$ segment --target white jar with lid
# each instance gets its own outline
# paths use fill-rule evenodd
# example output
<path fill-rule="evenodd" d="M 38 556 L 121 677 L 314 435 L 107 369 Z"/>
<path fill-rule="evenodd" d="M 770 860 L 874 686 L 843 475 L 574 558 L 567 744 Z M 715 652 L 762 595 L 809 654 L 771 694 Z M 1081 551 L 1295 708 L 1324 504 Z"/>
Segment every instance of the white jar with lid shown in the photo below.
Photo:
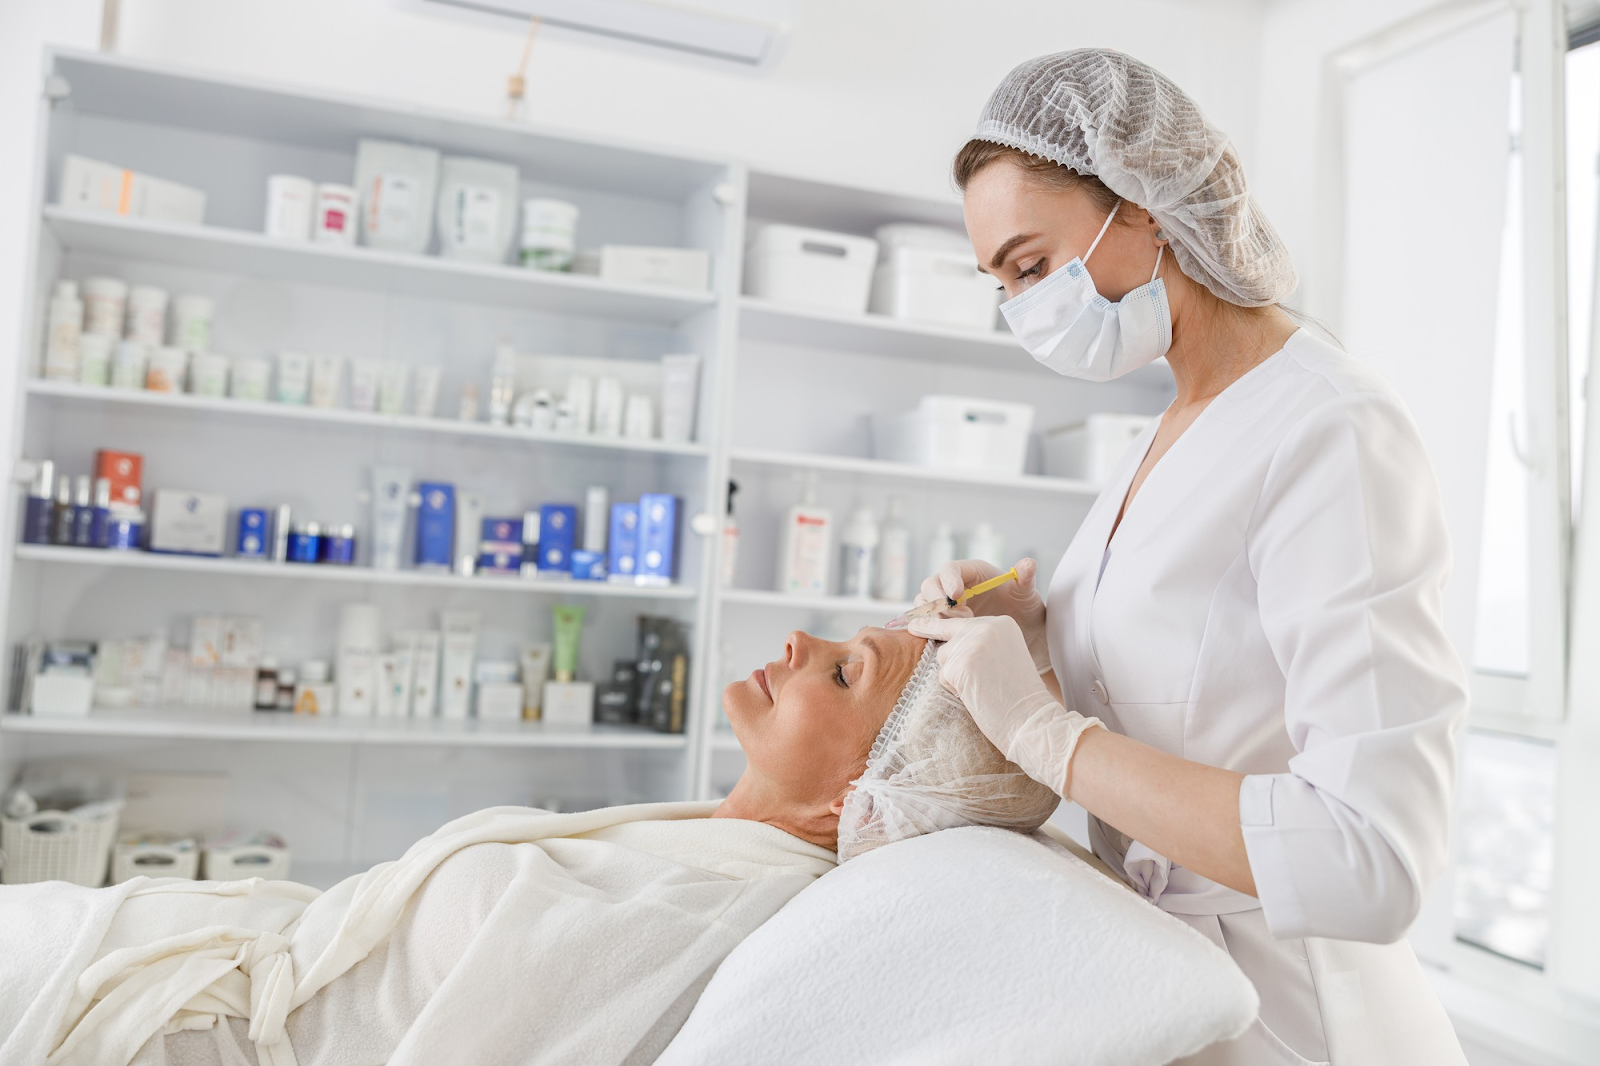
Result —
<path fill-rule="evenodd" d="M 129 288 L 125 282 L 116 278 L 98 276 L 85 279 L 83 286 L 85 309 L 84 332 L 119 339 L 123 332 Z"/>
<path fill-rule="evenodd" d="M 229 361 L 225 356 L 209 353 L 194 353 L 190 365 L 190 390 L 194 395 L 215 398 L 226 397 L 227 391 Z"/>
<path fill-rule="evenodd" d="M 80 339 L 79 384 L 103 387 L 109 385 L 113 352 L 117 342 L 111 337 L 95 333 L 84 333 Z"/>
<path fill-rule="evenodd" d="M 118 388 L 135 389 L 144 389 L 149 349 L 144 343 L 126 339 L 117 346 L 112 367 L 111 385 Z"/>
<path fill-rule="evenodd" d="M 177 297 L 173 302 L 172 345 L 194 352 L 203 352 L 209 350 L 211 343 L 211 329 L 214 307 L 214 301 L 207 297 L 189 294 Z"/>
<path fill-rule="evenodd" d="M 185 349 L 174 347 L 160 347 L 150 354 L 145 383 L 146 390 L 167 393 L 183 392 L 188 364 L 188 353 Z"/>
<path fill-rule="evenodd" d="M 268 401 L 269 382 L 271 374 L 271 363 L 265 358 L 246 357 L 235 360 L 232 365 L 230 395 L 234 399 L 261 402 Z"/>
<path fill-rule="evenodd" d="M 152 286 L 133 286 L 128 295 L 125 339 L 138 342 L 148 346 L 160 346 L 165 341 L 165 324 L 168 294 L 165 290 Z"/>
<path fill-rule="evenodd" d="M 551 199 L 531 199 L 524 202 L 520 262 L 524 268 L 551 271 L 571 271 L 575 244 L 575 231 L 580 209 L 568 202 Z"/>

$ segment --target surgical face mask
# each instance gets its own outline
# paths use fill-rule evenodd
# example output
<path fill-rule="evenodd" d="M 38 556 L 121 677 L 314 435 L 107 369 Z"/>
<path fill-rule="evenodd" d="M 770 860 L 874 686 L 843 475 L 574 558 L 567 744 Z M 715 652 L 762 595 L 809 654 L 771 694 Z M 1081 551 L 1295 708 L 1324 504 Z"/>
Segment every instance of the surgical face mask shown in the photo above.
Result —
<path fill-rule="evenodd" d="M 1060 374 L 1092 381 L 1106 381 L 1124 375 L 1165 355 L 1171 344 L 1171 322 L 1164 281 L 1157 277 L 1164 247 L 1160 247 L 1150 282 L 1133 290 L 1113 304 L 1099 294 L 1085 264 L 1120 210 L 1120 200 L 1086 253 L 1059 268 L 1024 293 L 1001 304 L 1001 311 L 1024 348 L 1039 362 Z"/>

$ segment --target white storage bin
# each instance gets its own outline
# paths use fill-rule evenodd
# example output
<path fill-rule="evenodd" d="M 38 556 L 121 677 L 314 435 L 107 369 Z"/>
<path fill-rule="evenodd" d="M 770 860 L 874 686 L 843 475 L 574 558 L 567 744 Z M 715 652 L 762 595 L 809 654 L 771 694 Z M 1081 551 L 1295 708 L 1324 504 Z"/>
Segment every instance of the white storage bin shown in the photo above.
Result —
<path fill-rule="evenodd" d="M 900 247 L 887 251 L 883 262 L 875 269 L 869 310 L 895 318 L 982 330 L 994 330 L 1000 296 L 993 278 L 978 271 L 975 258 L 967 252 L 916 247 Z"/>
<path fill-rule="evenodd" d="M 873 446 L 876 459 L 949 469 L 982 471 L 996 474 L 1015 475 L 1023 473 L 1026 462 L 1028 438 L 1035 413 L 1031 405 L 955 396 L 933 395 L 923 397 L 917 409 L 910 412 L 873 417 Z"/>
<path fill-rule="evenodd" d="M 112 853 L 109 884 L 117 884 L 138 876 L 196 879 L 199 869 L 200 850 L 194 838 L 172 836 L 160 837 L 148 834 L 133 834 L 124 837 L 116 843 Z"/>
<path fill-rule="evenodd" d="M 290 851 L 282 840 L 271 834 L 260 834 L 241 843 L 221 842 L 209 845 L 204 849 L 202 858 L 203 880 L 238 880 L 257 877 L 267 880 L 284 880 L 288 878 L 290 867 Z"/>
<path fill-rule="evenodd" d="M 1043 468 L 1047 475 L 1085 480 L 1099 485 L 1108 481 L 1127 450 L 1152 421 L 1152 416 L 1115 413 L 1095 413 L 1083 422 L 1057 428 L 1045 434 L 1043 442 Z"/>
<path fill-rule="evenodd" d="M 0 817 L 0 849 L 5 855 L 5 864 L 0 870 L 0 883 L 15 884 L 60 880 L 88 887 L 99 887 L 105 883 L 108 865 L 120 818 L 122 802 L 109 802 L 99 813 L 87 817 L 56 810 L 44 810 L 22 818 Z"/>
<path fill-rule="evenodd" d="M 30 712 L 39 717 L 82 717 L 88 715 L 93 705 L 94 683 L 92 677 L 64 674 L 42 673 L 33 678 L 30 696 Z"/>
<path fill-rule="evenodd" d="M 749 243 L 746 260 L 745 291 L 750 295 L 787 303 L 858 313 L 866 311 L 877 253 L 877 242 L 870 238 L 781 224 L 768 224 L 759 228 Z"/>

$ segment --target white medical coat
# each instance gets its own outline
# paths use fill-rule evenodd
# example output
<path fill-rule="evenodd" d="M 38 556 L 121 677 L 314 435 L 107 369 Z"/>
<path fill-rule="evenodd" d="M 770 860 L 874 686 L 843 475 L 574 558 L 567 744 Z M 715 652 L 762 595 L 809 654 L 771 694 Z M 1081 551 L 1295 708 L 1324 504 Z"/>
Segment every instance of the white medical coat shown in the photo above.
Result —
<path fill-rule="evenodd" d="M 1246 774 L 1239 801 L 1244 837 L 1259 899 L 1239 893 L 1177 866 L 1109 825 L 1089 819 L 1093 851 L 1157 906 L 1189 923 L 1229 952 L 1256 985 L 1262 1004 L 1258 1021 L 1244 1036 L 1184 1061 L 1193 1064 L 1466 1064 L 1449 1023 L 1403 936 L 1445 860 L 1457 738 L 1468 709 L 1464 670 L 1442 626 L 1441 591 L 1449 566 L 1449 544 L 1433 470 L 1407 410 L 1384 381 L 1333 346 L 1303 331 L 1217 396 L 1153 468 L 1111 538 L 1117 512 L 1154 435 L 1154 425 L 1131 447 L 1062 558 L 1049 590 L 1047 618 L 1052 662 L 1069 707 L 1164 752 Z"/>

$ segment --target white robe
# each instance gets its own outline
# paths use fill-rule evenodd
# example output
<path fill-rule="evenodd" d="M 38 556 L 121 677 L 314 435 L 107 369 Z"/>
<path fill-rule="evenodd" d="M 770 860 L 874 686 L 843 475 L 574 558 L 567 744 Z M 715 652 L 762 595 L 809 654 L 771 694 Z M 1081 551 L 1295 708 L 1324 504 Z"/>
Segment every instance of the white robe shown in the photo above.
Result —
<path fill-rule="evenodd" d="M 249 1062 L 250 1044 L 263 1066 L 381 1063 L 416 1066 L 450 1061 L 595 1064 L 650 1062 L 666 1046 L 725 954 L 804 887 L 834 866 L 834 854 L 760 822 L 708 818 L 716 803 L 665 803 L 559 815 L 519 808 L 493 808 L 458 819 L 415 844 L 401 857 L 322 892 L 285 882 L 148 880 L 96 891 L 56 885 L 0 891 L 0 986 L 36 1001 L 0 1043 L 0 1060 L 73 1064 Z M 81 935 L 37 935 L 38 902 L 58 898 L 63 918 L 78 900 Z M 7 963 L 5 948 L 35 948 L 26 967 Z"/>
<path fill-rule="evenodd" d="M 1154 425 L 1133 445 L 1084 521 L 1052 578 L 1047 615 L 1053 667 L 1070 708 L 1173 755 L 1246 774 L 1239 811 L 1259 899 L 1240 894 L 1177 866 L 1111 826 L 1089 819 L 1093 850 L 1142 894 L 1226 948 L 1255 984 L 1263 1002 L 1257 1024 L 1243 1036 L 1186 1061 L 1195 1064 L 1465 1064 L 1447 1018 L 1403 937 L 1429 885 L 1445 865 L 1456 739 L 1468 710 L 1464 670 L 1442 626 L 1440 593 L 1449 568 L 1449 545 L 1433 470 L 1406 409 L 1387 385 L 1344 353 L 1301 329 L 1281 349 L 1218 395 L 1151 471 L 1107 546 L 1117 512 L 1154 435 Z"/>

